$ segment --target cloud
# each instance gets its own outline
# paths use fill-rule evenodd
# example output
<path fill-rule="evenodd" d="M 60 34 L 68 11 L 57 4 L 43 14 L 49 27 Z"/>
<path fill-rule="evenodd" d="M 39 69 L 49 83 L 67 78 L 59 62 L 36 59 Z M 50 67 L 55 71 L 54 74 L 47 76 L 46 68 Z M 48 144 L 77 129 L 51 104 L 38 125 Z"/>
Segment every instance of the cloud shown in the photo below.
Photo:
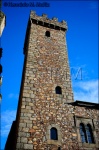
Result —
<path fill-rule="evenodd" d="M 1 113 L 1 135 L 2 137 L 6 137 L 8 134 L 10 130 L 12 123 L 15 119 L 16 114 L 16 110 L 9 111 L 11 110 L 6 110 L 6 111 Z"/>
<path fill-rule="evenodd" d="M 15 98 L 13 99 L 18 99 L 18 94 L 10 93 L 8 96 L 9 99 Z"/>
<path fill-rule="evenodd" d="M 73 83 L 74 97 L 75 100 L 87 101 L 88 102 L 98 103 L 98 87 L 99 89 L 98 84 L 99 81 L 97 80 L 91 80 L 89 81 L 81 81 L 75 82 Z"/>

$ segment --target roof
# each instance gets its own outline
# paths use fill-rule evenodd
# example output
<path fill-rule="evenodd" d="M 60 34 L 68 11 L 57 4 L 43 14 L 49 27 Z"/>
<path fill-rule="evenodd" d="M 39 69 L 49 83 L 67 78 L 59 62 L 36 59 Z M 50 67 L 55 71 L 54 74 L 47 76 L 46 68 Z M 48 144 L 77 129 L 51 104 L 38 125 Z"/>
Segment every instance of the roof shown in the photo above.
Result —
<path fill-rule="evenodd" d="M 77 100 L 75 101 L 67 104 L 69 104 L 74 106 L 87 107 L 91 109 L 99 109 L 99 103 L 95 103 L 82 101 Z M 65 102 L 65 104 L 66 104 L 66 103 Z"/>

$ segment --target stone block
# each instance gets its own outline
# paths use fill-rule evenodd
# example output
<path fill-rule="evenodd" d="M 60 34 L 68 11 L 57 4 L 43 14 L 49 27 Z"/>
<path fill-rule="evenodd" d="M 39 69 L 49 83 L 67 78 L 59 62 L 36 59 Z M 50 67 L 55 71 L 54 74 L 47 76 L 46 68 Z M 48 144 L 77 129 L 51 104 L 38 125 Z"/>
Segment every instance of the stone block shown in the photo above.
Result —
<path fill-rule="evenodd" d="M 31 150 L 33 150 L 33 144 L 29 144 L 31 143 L 27 144 L 24 144 L 24 149 Z"/>
<path fill-rule="evenodd" d="M 21 143 L 27 143 L 27 138 L 23 137 L 21 137 Z"/>

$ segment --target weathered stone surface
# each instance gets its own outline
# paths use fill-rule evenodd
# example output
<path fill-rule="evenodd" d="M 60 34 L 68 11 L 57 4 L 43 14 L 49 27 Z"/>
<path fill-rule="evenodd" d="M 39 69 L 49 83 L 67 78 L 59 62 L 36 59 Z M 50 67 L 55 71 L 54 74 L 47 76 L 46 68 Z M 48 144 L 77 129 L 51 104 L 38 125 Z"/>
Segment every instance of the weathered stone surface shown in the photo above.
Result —
<path fill-rule="evenodd" d="M 29 149 L 33 150 L 33 144 L 29 144 L 31 143 L 27 144 L 24 144 L 24 149 L 31 150 Z"/>
<path fill-rule="evenodd" d="M 94 109 L 89 109 L 85 107 L 75 106 L 72 104 L 74 101 L 71 83 L 68 59 L 67 49 L 67 45 L 65 39 L 66 29 L 62 24 L 57 22 L 54 18 L 53 20 L 46 19 L 44 20 L 41 16 L 34 15 L 32 11 L 28 26 L 24 50 L 25 58 L 22 82 L 22 87 L 20 95 L 19 104 L 19 108 L 17 117 L 18 133 L 16 148 L 16 150 L 20 149 L 35 150 L 57 150 L 59 146 L 63 150 L 79 150 L 83 148 L 92 150 L 96 150 L 95 147 L 99 148 L 97 145 L 99 141 L 94 144 L 93 148 L 89 147 L 88 142 L 87 145 L 79 145 L 79 143 L 82 144 L 81 139 L 79 131 L 79 126 L 80 122 L 87 122 L 91 123 L 93 131 L 94 136 L 97 142 L 99 131 L 99 126 L 95 122 L 93 126 L 94 119 L 98 123 L 98 115 L 99 111 Z M 52 127 L 56 128 L 58 133 L 58 140 L 53 140 L 50 136 L 50 130 Z M 57 86 L 61 87 L 61 93 L 57 95 L 56 88 Z M 46 36 L 46 31 L 50 31 L 50 37 Z M 97 132 L 94 130 L 97 129 Z"/>
<path fill-rule="evenodd" d="M 27 143 L 27 137 L 22 137 L 21 139 L 21 143 Z"/>

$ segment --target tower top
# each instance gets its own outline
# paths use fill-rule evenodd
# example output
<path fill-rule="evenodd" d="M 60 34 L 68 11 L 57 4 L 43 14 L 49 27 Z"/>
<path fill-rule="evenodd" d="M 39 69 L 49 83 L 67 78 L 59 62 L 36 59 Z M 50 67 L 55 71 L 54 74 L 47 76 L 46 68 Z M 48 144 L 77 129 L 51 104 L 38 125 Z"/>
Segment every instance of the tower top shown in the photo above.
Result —
<path fill-rule="evenodd" d="M 41 25 L 46 27 L 53 28 L 59 30 L 61 30 L 66 31 L 67 29 L 67 25 L 66 21 L 62 20 L 61 22 L 58 22 L 58 18 L 54 17 L 51 19 L 48 18 L 46 14 L 42 14 L 42 16 L 40 16 L 36 15 L 36 12 L 35 11 L 31 11 L 30 14 L 30 19 L 32 22 L 33 23 Z"/>
<path fill-rule="evenodd" d="M 23 50 L 24 49 L 23 53 L 26 54 L 27 49 L 28 45 L 28 43 L 30 32 L 30 26 L 33 24 L 39 25 L 45 27 L 57 30 L 61 30 L 65 32 L 67 29 L 67 25 L 66 21 L 62 20 L 61 22 L 58 22 L 58 18 L 55 17 L 51 19 L 48 18 L 46 14 L 42 14 L 42 16 L 40 16 L 36 15 L 36 12 L 31 10 L 28 22 L 26 34 L 25 39 L 24 46 Z"/>

